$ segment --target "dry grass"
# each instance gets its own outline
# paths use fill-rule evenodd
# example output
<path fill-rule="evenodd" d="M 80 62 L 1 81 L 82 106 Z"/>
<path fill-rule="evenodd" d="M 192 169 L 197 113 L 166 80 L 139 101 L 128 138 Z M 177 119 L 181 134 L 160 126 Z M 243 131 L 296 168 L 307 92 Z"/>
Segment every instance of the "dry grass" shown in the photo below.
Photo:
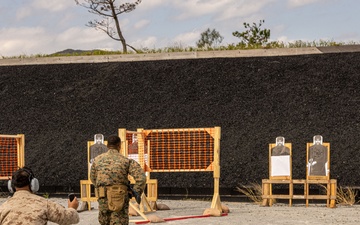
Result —
<path fill-rule="evenodd" d="M 248 186 L 242 185 L 240 186 L 242 187 L 237 187 L 236 190 L 245 195 L 251 200 L 255 203 L 257 204 L 261 204 L 262 202 L 262 187 L 261 185 L 256 183 L 252 183 L 252 184 Z"/>
<path fill-rule="evenodd" d="M 359 202 L 360 201 L 356 201 L 356 198 L 358 191 L 353 189 L 354 188 L 346 187 L 338 187 L 337 190 L 336 199 L 336 203 L 340 205 L 349 205 L 351 206 Z"/>
<path fill-rule="evenodd" d="M 356 201 L 356 197 L 358 193 L 358 191 L 350 187 L 337 187 L 336 198 L 336 204 L 343 205 L 351 206 L 358 203 L 360 201 Z M 318 185 L 321 186 L 323 189 L 323 193 L 326 193 L 327 191 L 327 187 L 324 185 Z"/>

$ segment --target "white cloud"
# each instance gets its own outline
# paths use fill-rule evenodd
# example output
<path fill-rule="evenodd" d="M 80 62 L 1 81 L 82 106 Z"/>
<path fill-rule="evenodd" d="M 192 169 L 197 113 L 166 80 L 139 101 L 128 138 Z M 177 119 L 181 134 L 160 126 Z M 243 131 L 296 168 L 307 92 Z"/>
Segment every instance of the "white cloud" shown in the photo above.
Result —
<path fill-rule="evenodd" d="M 221 9 L 228 7 L 234 6 L 235 2 L 240 1 L 238 0 L 224 0 L 220 1 L 216 0 L 205 0 L 207 1 L 201 0 L 197 1 L 191 0 L 173 0 L 172 3 L 173 7 L 181 11 L 181 13 L 175 17 L 179 20 L 190 19 L 188 18 L 197 17 L 203 15 L 208 15 L 213 13 Z"/>
<path fill-rule="evenodd" d="M 44 0 L 33 0 L 31 1 L 25 1 L 25 4 L 19 5 L 19 6 L 16 10 L 16 16 L 17 20 L 19 20 L 35 15 L 46 15 L 50 13 L 60 12 L 76 6 L 75 1 L 66 1 Z"/>
<path fill-rule="evenodd" d="M 238 17 L 242 17 L 242 18 L 250 16 L 254 16 L 254 15 L 259 13 L 264 8 L 271 3 L 275 1 L 276 0 L 262 0 L 260 1 L 243 1 L 242 3 L 238 3 L 231 7 L 227 7 L 220 11 L 220 15 L 218 16 L 218 20 L 225 20 L 234 18 Z"/>
<path fill-rule="evenodd" d="M 134 24 L 134 26 L 136 29 L 140 29 L 148 25 L 150 22 L 149 20 L 141 20 L 137 22 Z"/>
<path fill-rule="evenodd" d="M 69 48 L 89 50 L 94 49 L 113 49 L 117 50 L 121 48 L 119 42 L 111 40 L 105 33 L 86 27 L 82 28 L 76 27 L 70 28 L 58 34 L 50 33 L 42 27 L 28 28 L 21 27 L 23 28 L 15 28 L 1 29 L 0 33 L 5 34 L 0 36 L 0 56 L 16 56 L 20 55 L 49 54 Z"/>
<path fill-rule="evenodd" d="M 337 40 L 341 40 L 346 43 L 351 43 L 356 42 L 354 43 L 360 44 L 360 34 L 358 32 L 354 31 L 349 31 L 351 32 L 341 33 L 343 34 L 338 34 L 338 36 L 334 37 L 331 38 L 335 38 L 335 42 Z M 332 39 L 327 39 L 330 40 Z"/>
<path fill-rule="evenodd" d="M 163 6 L 169 3 L 169 0 L 144 0 L 136 7 L 139 8 L 144 8 L 148 9 L 159 6 Z"/>
<path fill-rule="evenodd" d="M 122 18 L 121 20 L 120 18 L 120 23 L 121 29 L 126 30 L 126 27 L 130 24 L 130 20 L 127 18 Z"/>
<path fill-rule="evenodd" d="M 91 50 L 94 49 L 118 50 L 123 50 L 120 42 L 114 40 L 107 36 L 104 32 L 95 30 L 95 29 L 87 27 L 85 28 L 75 27 L 67 30 L 63 32 L 59 35 L 54 38 L 53 42 L 56 42 L 57 48 L 51 52 L 59 51 L 70 48 L 73 49 Z"/>
<path fill-rule="evenodd" d="M 7 56 L 13 56 L 27 54 L 34 54 L 35 51 L 40 54 L 42 49 L 46 50 L 46 43 L 48 42 L 48 38 L 45 33 L 46 33 L 44 29 L 40 27 L 36 27 L 30 28 L 23 27 L 19 28 L 9 28 L 1 29 L 0 32 L 2 34 L 0 37 L 0 55 Z"/>
<path fill-rule="evenodd" d="M 287 27 L 283 24 L 279 24 L 277 25 L 273 27 L 272 27 L 271 31 L 271 35 L 282 34 L 286 28 Z"/>
<path fill-rule="evenodd" d="M 288 2 L 288 6 L 291 8 L 300 7 L 302 6 L 311 4 L 316 3 L 324 0 L 289 0 Z"/>
<path fill-rule="evenodd" d="M 150 36 L 144 39 L 138 39 L 135 41 L 133 41 L 129 44 L 131 45 L 138 49 L 149 48 L 149 49 L 153 49 L 160 48 L 156 46 L 158 39 L 154 36 Z"/>
<path fill-rule="evenodd" d="M 75 1 L 71 0 L 64 1 L 52 0 L 34 0 L 31 5 L 36 9 L 45 10 L 52 12 L 62 11 L 74 6 L 76 6 L 76 5 Z"/>
<path fill-rule="evenodd" d="M 65 31 L 61 33 L 56 37 L 56 41 L 60 43 L 66 43 L 72 45 L 72 46 L 77 45 L 84 46 L 94 44 L 105 40 L 109 40 L 109 38 L 105 33 L 100 31 L 96 31 L 95 29 L 86 27 L 87 28 L 74 27 L 70 28 Z"/>
<path fill-rule="evenodd" d="M 19 20 L 20 20 L 27 17 L 31 16 L 32 12 L 33 11 L 28 9 L 30 8 L 24 7 L 20 7 L 16 12 L 16 19 Z"/>
<path fill-rule="evenodd" d="M 196 1 L 192 0 L 173 0 L 172 3 L 173 8 L 179 13 L 174 17 L 178 20 L 184 20 L 189 19 L 206 15 L 210 15 L 215 20 L 222 20 L 234 18 L 239 17 L 245 17 L 256 13 L 262 9 L 268 4 L 277 1 L 275 0 L 260 0 L 256 1 L 248 0 L 224 0 L 220 1 L 216 0 L 200 0 Z"/>
<path fill-rule="evenodd" d="M 196 31 L 191 31 L 193 32 L 189 32 L 180 34 L 173 38 L 175 44 L 186 45 L 182 47 L 194 46 L 196 45 L 196 41 L 200 39 L 200 33 L 202 32 Z"/>
<path fill-rule="evenodd" d="M 287 36 L 281 36 L 279 37 L 278 37 L 276 41 L 279 41 L 285 43 L 291 42 L 291 40 L 289 40 Z"/>

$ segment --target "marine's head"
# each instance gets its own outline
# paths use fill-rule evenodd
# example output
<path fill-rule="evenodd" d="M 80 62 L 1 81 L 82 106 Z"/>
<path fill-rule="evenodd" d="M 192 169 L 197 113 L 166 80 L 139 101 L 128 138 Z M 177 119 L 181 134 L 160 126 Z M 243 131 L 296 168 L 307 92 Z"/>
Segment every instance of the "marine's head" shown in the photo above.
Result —
<path fill-rule="evenodd" d="M 108 148 L 112 148 L 120 150 L 121 143 L 121 139 L 117 136 L 115 135 L 111 135 L 113 136 L 109 136 L 108 139 L 107 146 Z"/>
<path fill-rule="evenodd" d="M 23 167 L 14 172 L 11 180 L 10 185 L 8 185 L 10 192 L 14 192 L 14 189 L 18 189 L 27 190 L 34 192 L 37 192 L 39 189 L 39 183 L 37 179 L 32 171 L 29 167 Z"/>

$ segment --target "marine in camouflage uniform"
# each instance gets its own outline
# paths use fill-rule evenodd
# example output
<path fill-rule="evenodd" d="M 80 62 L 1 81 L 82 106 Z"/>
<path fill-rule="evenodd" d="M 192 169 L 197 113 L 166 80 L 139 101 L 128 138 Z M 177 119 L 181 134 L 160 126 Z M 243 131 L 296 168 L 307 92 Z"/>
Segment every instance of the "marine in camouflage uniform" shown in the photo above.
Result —
<path fill-rule="evenodd" d="M 26 225 L 30 224 L 35 225 L 45 225 L 49 221 L 64 225 L 75 224 L 79 222 L 79 216 L 76 210 L 78 203 L 76 199 L 69 203 L 69 208 L 65 208 L 61 205 L 32 193 L 30 186 L 31 179 L 26 171 L 32 171 L 28 168 L 22 168 L 15 172 L 13 176 L 12 182 L 15 186 L 16 191 L 12 197 L 10 198 L 0 206 L 0 225 L 7 225 L 13 224 L 20 225 Z"/>
<path fill-rule="evenodd" d="M 137 193 L 142 194 L 144 190 L 146 182 L 146 177 L 144 172 L 140 165 L 135 161 L 120 154 L 120 138 L 116 136 L 110 136 L 108 139 L 108 151 L 96 157 L 91 167 L 90 178 L 97 191 L 101 187 L 105 187 L 115 185 L 129 185 L 128 175 L 132 176 L 136 182 L 133 188 Z M 105 197 L 98 197 L 99 209 L 99 215 L 98 219 L 100 224 L 105 225 L 127 225 L 129 222 L 128 207 L 129 209 L 129 198 L 126 194 L 124 207 L 119 211 L 116 212 L 109 210 L 108 203 L 108 199 Z"/>

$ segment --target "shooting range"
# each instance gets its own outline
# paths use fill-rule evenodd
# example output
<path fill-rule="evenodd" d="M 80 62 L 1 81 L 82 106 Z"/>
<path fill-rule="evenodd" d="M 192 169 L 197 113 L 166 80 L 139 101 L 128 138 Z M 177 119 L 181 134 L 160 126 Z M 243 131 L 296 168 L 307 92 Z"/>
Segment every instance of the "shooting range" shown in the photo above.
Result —
<path fill-rule="evenodd" d="M 2 190 L 6 190 L 6 182 L 15 167 L 26 165 L 33 169 L 40 183 L 40 193 L 65 194 L 71 192 L 79 193 L 85 202 L 93 203 L 96 199 L 88 182 L 89 152 L 95 134 L 103 134 L 105 138 L 116 133 L 123 138 L 123 154 L 138 160 L 149 177 L 145 203 L 138 209 L 146 215 L 148 210 L 154 210 L 152 202 L 168 198 L 210 198 L 209 207 L 217 208 L 224 200 L 243 201 L 247 198 L 236 190 L 239 185 L 262 184 L 263 179 L 278 183 L 269 183 L 263 196 L 272 199 L 282 194 L 287 204 L 293 205 L 297 202 L 305 202 L 309 207 L 315 202 L 323 202 L 331 208 L 336 187 L 359 187 L 360 183 L 356 176 L 360 163 L 357 157 L 360 146 L 358 139 L 359 127 L 358 103 L 360 98 L 358 89 L 360 69 L 355 62 L 360 61 L 359 51 L 345 51 L 340 47 L 295 49 L 284 52 L 268 50 L 250 52 L 257 55 L 246 55 L 242 52 L 226 52 L 190 53 L 153 56 L 120 56 L 69 58 L 54 58 L 49 61 L 18 59 L 2 61 L 11 63 L 0 65 L 1 105 L 0 130 L 5 135 L 24 134 L 25 139 L 6 139 L 5 143 L 10 142 L 12 156 L 2 153 L 2 157 L 9 157 L 11 164 L 2 166 Z M 172 146 L 174 137 L 186 135 L 176 129 L 196 129 L 189 132 L 202 141 L 192 147 L 185 146 L 185 150 L 195 147 L 200 149 L 191 154 L 185 154 L 178 143 Z M 283 135 L 286 139 L 285 145 L 291 150 L 288 156 L 272 156 L 269 149 L 275 148 L 274 138 Z M 317 160 L 312 157 L 313 136 L 320 134 L 324 137 L 323 145 L 328 151 Z M 215 142 L 220 140 L 211 129 L 221 126 L 221 157 L 217 155 Z M 330 187 L 324 196 L 319 196 L 320 185 Z M 323 165 L 325 170 L 316 169 L 315 165 Z M 295 199 L 295 195 L 304 196 Z"/>

